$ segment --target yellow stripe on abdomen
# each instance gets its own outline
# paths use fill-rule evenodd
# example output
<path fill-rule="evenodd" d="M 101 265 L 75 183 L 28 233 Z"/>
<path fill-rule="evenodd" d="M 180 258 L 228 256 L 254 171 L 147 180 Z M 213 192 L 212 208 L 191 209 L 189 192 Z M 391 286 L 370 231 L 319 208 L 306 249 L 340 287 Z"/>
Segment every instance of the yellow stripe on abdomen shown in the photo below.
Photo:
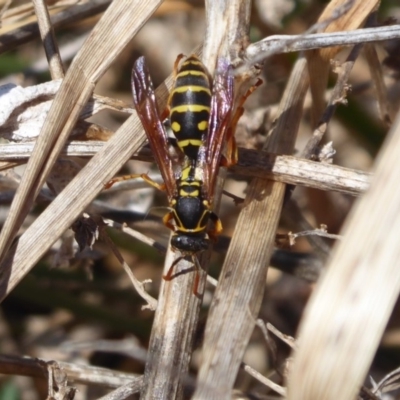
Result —
<path fill-rule="evenodd" d="M 193 58 L 189 58 L 182 63 L 182 67 L 181 68 L 184 66 L 190 65 L 190 64 L 202 66 L 200 67 L 204 68 L 204 64 L 201 61 L 195 60 Z"/>
<path fill-rule="evenodd" d="M 195 85 L 188 85 L 184 86 L 181 86 L 176 88 L 172 90 L 171 95 L 172 97 L 174 93 L 184 93 L 188 91 L 199 92 L 205 92 L 211 96 L 211 92 L 208 87 L 199 86 Z"/>
<path fill-rule="evenodd" d="M 186 104 L 188 105 L 183 105 L 177 106 L 173 108 L 170 110 L 170 114 L 172 114 L 174 112 L 182 113 L 187 112 L 195 112 L 193 113 L 204 111 L 210 111 L 210 107 L 201 105 L 193 104 Z"/>
<path fill-rule="evenodd" d="M 177 81 L 180 77 L 184 77 L 190 75 L 198 76 L 202 76 L 206 78 L 207 80 L 207 76 L 204 72 L 192 70 L 188 70 L 190 71 L 184 71 L 180 72 L 176 75 L 176 79 Z"/>

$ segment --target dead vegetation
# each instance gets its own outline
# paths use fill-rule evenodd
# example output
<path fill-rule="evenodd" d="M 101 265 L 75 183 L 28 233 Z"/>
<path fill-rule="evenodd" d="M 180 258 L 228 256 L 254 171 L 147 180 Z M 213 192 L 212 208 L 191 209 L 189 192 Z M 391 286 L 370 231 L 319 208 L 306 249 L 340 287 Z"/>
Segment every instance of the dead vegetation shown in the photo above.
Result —
<path fill-rule="evenodd" d="M 0 398 L 55 399 L 193 398 L 198 399 L 256 398 L 261 399 L 398 399 L 400 339 L 397 298 L 400 290 L 399 217 L 400 198 L 398 161 L 400 148 L 399 91 L 399 8 L 396 1 L 334 0 L 326 5 L 316 1 L 222 1 L 132 0 L 50 1 L 2 1 L 0 37 L 0 154 L 2 211 L 0 297 L 3 301 L 0 322 L 0 371 L 3 375 Z M 141 54 L 148 60 L 160 107 L 164 107 L 172 80 L 172 67 L 178 53 L 199 53 L 212 74 L 217 57 L 225 57 L 235 68 L 237 98 L 260 76 L 265 83 L 250 96 L 235 135 L 240 148 L 238 165 L 220 172 L 216 208 L 225 228 L 223 234 L 210 252 L 199 257 L 204 269 L 200 275 L 201 300 L 192 294 L 194 273 L 183 273 L 167 283 L 160 278 L 177 255 L 168 247 L 168 229 L 161 224 L 166 205 L 166 197 L 134 179 L 104 191 L 104 185 L 121 170 L 136 173 L 149 172 L 159 180 L 144 132 L 132 106 L 129 77 L 133 61 Z M 183 259 L 176 271 L 190 270 L 191 263 Z"/>

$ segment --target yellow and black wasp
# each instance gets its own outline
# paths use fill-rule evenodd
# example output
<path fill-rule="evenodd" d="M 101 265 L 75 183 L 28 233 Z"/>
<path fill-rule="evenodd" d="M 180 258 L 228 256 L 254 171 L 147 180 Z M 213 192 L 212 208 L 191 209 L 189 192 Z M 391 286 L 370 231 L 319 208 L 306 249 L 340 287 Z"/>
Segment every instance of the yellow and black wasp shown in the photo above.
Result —
<path fill-rule="evenodd" d="M 144 180 L 161 190 L 165 190 L 169 201 L 170 211 L 163 219 L 165 225 L 174 232 L 171 241 L 172 248 L 179 251 L 183 255 L 174 261 L 163 279 L 172 280 L 173 269 L 177 262 L 190 255 L 197 269 L 196 254 L 207 249 L 210 243 L 222 230 L 222 223 L 212 209 L 216 179 L 221 162 L 227 165 L 236 163 L 236 149 L 233 137 L 235 126 L 243 111 L 242 103 L 234 113 L 234 79 L 231 66 L 225 60 L 219 60 L 213 82 L 205 66 L 194 54 L 179 64 L 183 56 L 179 56 L 174 67 L 175 81 L 169 97 L 166 111 L 163 115 L 167 116 L 182 154 L 178 167 L 169 153 L 170 141 L 157 106 L 154 89 L 144 57 L 140 57 L 135 63 L 132 72 L 132 86 L 134 106 L 145 130 L 155 160 L 159 167 L 164 183 L 160 185 L 153 181 L 145 174 L 141 175 Z M 193 292 L 197 293 L 198 277 L 197 274 Z M 209 221 L 213 222 L 214 228 L 208 229 Z M 226 151 L 223 157 L 223 152 L 226 147 Z"/>

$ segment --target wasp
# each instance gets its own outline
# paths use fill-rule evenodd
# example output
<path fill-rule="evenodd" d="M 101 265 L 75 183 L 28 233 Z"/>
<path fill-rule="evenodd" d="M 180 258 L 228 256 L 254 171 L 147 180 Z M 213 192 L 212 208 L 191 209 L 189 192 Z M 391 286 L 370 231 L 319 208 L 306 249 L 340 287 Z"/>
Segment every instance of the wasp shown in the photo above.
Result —
<path fill-rule="evenodd" d="M 174 232 L 171 239 L 172 248 L 179 251 L 182 255 L 176 259 L 163 279 L 172 280 L 174 267 L 182 258 L 191 257 L 197 271 L 193 290 L 196 295 L 199 280 L 197 254 L 207 249 L 212 241 L 222 232 L 222 222 L 212 210 L 215 184 L 220 165 L 230 165 L 236 162 L 236 146 L 234 140 L 234 128 L 243 111 L 242 104 L 249 94 L 248 92 L 234 113 L 234 79 L 231 66 L 221 58 L 218 62 L 214 80 L 211 79 L 204 65 L 195 54 L 188 57 L 179 65 L 183 55 L 177 57 L 174 68 L 175 80 L 164 113 L 159 113 L 152 82 L 144 57 L 140 57 L 134 64 L 131 79 L 134 105 L 146 133 L 152 152 L 160 170 L 164 183 L 161 185 L 153 181 L 145 173 L 139 176 L 153 186 L 167 193 L 170 209 L 163 219 L 164 224 Z M 182 156 L 178 166 L 169 152 L 170 139 L 163 123 L 164 115 L 168 118 Z M 215 225 L 212 229 L 207 228 L 210 221 Z M 111 183 L 122 178 L 115 178 Z"/>

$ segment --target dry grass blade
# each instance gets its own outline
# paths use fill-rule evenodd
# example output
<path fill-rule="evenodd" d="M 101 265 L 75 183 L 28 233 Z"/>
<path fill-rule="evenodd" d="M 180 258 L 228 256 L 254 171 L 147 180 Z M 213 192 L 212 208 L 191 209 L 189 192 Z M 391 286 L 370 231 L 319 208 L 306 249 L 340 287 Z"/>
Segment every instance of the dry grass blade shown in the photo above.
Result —
<path fill-rule="evenodd" d="M 326 274 L 318 285 L 307 308 L 299 333 L 299 351 L 295 354 L 293 367 L 289 377 L 288 387 L 290 400 L 301 399 L 354 399 L 365 377 L 400 290 L 400 249 L 398 245 L 398 227 L 400 223 L 400 191 L 399 187 L 400 171 L 397 167 L 400 154 L 400 114 L 396 121 L 376 163 L 375 174 L 369 190 L 354 208 L 343 230 L 344 240 L 337 244 Z"/>
<path fill-rule="evenodd" d="M 0 236 L 0 253 L 4 258 L 22 222 L 29 211 L 31 205 L 59 154 L 82 109 L 93 92 L 94 86 L 97 81 L 117 54 L 122 50 L 128 41 L 140 28 L 160 3 L 160 1 L 147 2 L 145 6 L 139 0 L 136 8 L 134 3 L 130 4 L 116 0 L 110 7 L 104 15 L 74 60 L 52 104 L 20 184 Z M 2 284 L 4 289 L 6 284 L 6 280 L 10 272 L 9 265 L 7 269 L 3 271 Z M 71 199 L 67 197 L 64 201 L 69 203 Z M 118 31 L 114 28 L 118 22 Z M 58 237 L 53 236 L 53 242 Z M 17 254 L 13 255 L 17 258 Z"/>

